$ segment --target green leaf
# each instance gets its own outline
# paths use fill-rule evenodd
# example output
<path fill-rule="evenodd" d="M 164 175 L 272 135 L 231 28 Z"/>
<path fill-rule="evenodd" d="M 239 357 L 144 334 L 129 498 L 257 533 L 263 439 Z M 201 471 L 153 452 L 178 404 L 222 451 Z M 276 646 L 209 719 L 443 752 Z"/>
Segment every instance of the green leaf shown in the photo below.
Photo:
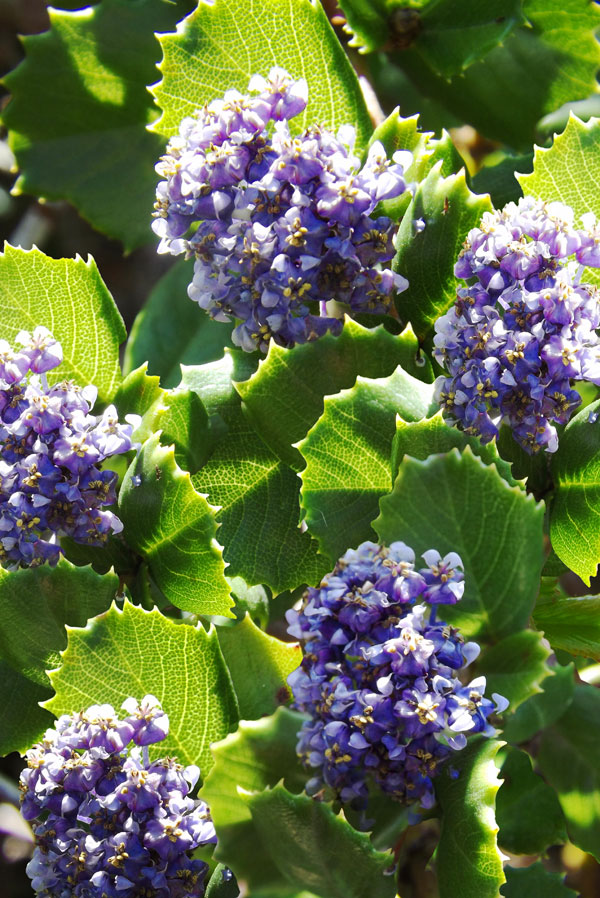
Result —
<path fill-rule="evenodd" d="M 541 862 L 537 862 L 526 868 L 514 868 L 507 865 L 504 869 L 507 881 L 501 890 L 501 895 L 505 898 L 544 898 L 577 898 L 577 893 L 564 885 L 564 875 L 546 870 Z"/>
<path fill-rule="evenodd" d="M 374 52 L 388 42 L 390 31 L 388 21 L 390 13 L 390 5 L 389 0 L 343 0 L 339 5 L 343 11 L 347 23 L 344 27 L 344 31 L 352 36 L 349 42 L 349 47 L 357 47 L 360 53 Z"/>
<path fill-rule="evenodd" d="M 229 868 L 222 864 L 218 864 L 214 870 L 206 887 L 205 898 L 238 898 L 239 894 L 239 888 L 235 878 Z"/>
<path fill-rule="evenodd" d="M 548 676 L 549 670 L 546 662 L 551 653 L 542 640 L 542 634 L 532 630 L 522 630 L 506 637 L 484 652 L 478 665 L 478 672 L 486 676 L 488 693 L 496 692 L 507 698 L 511 704 L 509 710 L 513 711 L 530 697 L 541 692 L 541 682 Z"/>
<path fill-rule="evenodd" d="M 600 399 L 582 410 L 570 421 L 560 439 L 559 447 L 551 462 L 555 491 L 550 511 L 550 535 L 552 546 L 558 557 L 589 586 L 591 577 L 595 575 L 600 558 L 600 530 L 597 525 L 597 519 L 600 508 L 600 425 L 590 422 L 589 415 L 600 410 Z"/>
<path fill-rule="evenodd" d="M 431 374 L 431 367 L 419 350 L 418 342 L 409 326 L 400 336 L 393 336 L 381 326 L 369 330 L 347 317 L 340 336 L 326 335 L 318 340 L 288 349 L 271 342 L 268 354 L 250 378 L 235 385 L 259 434 L 277 455 L 294 469 L 300 470 L 303 465 L 302 455 L 292 445 L 302 439 L 322 414 L 324 397 L 352 387 L 358 375 L 375 379 L 391 374 L 399 364 L 412 376 L 422 379 L 422 373 Z"/>
<path fill-rule="evenodd" d="M 600 691 L 592 686 L 576 686 L 573 701 L 562 717 L 542 733 L 538 756 L 538 763 L 544 776 L 557 792 L 567 824 L 567 830 L 570 838 L 578 847 L 600 859 L 600 770 L 598 764 L 598 746 L 600 742 Z"/>
<path fill-rule="evenodd" d="M 494 811 L 496 794 L 500 785 L 494 760 L 502 742 L 476 736 L 452 761 L 452 767 L 460 772 L 454 780 L 446 768 L 436 780 L 436 792 L 442 813 L 442 825 L 436 860 L 440 898 L 497 898 L 499 887 L 504 881 L 501 858 L 497 846 L 498 827 L 495 822 Z"/>
<path fill-rule="evenodd" d="M 544 631 L 544 635 L 554 649 L 561 649 L 573 655 L 580 655 L 600 662 L 600 596 L 588 596 L 584 597 L 573 597 L 545 598 L 537 603 L 534 613 L 535 626 Z"/>
<path fill-rule="evenodd" d="M 206 632 L 201 625 L 195 627 L 169 620 L 156 609 L 148 612 L 126 601 L 122 612 L 114 605 L 104 614 L 89 621 L 84 629 L 68 628 L 68 645 L 62 656 L 61 666 L 49 675 L 56 694 L 44 706 L 57 715 L 84 709 L 94 703 L 109 703 L 118 708 L 125 699 L 132 696 L 140 699 L 149 692 L 158 698 L 170 721 L 169 735 L 157 746 L 160 757 L 173 755 L 183 764 L 198 764 L 205 776 L 213 764 L 210 743 L 221 739 L 235 727 L 238 717 L 236 699 L 214 628 Z"/>
<path fill-rule="evenodd" d="M 213 748 L 214 766 L 201 791 L 201 796 L 209 805 L 218 836 L 214 857 L 233 868 L 240 879 L 247 879 L 255 887 L 273 885 L 282 898 L 294 895 L 294 890 L 290 890 L 270 856 L 257 851 L 258 835 L 249 808 L 238 791 L 257 792 L 274 785 L 284 777 L 286 787 L 298 793 L 303 790 L 306 777 L 300 766 L 295 750 L 297 735 L 303 720 L 303 716 L 280 707 L 273 716 L 252 722 L 241 722 L 238 730 Z"/>
<path fill-rule="evenodd" d="M 250 585 L 262 583 L 269 586 L 275 594 L 304 584 L 315 585 L 327 569 L 327 560 L 318 555 L 316 543 L 298 528 L 300 515 L 299 500 L 299 481 L 294 472 L 277 458 L 260 438 L 242 411 L 240 398 L 234 389 L 232 378 L 239 377 L 239 366 L 246 361 L 238 353 L 228 353 L 223 360 L 203 366 L 184 369 L 182 386 L 197 392 L 208 411 L 217 444 L 208 462 L 193 478 L 194 486 L 209 497 L 210 502 L 220 507 L 216 519 L 220 523 L 219 538 L 224 547 L 224 556 L 229 565 L 228 576 L 240 576 Z M 285 551 L 274 552 L 273 546 L 285 547 Z"/>
<path fill-rule="evenodd" d="M 454 267 L 460 250 L 469 230 L 478 224 L 484 212 L 492 209 L 489 196 L 477 196 L 470 191 L 466 184 L 464 171 L 446 178 L 441 175 L 441 163 L 438 163 L 418 187 L 414 197 L 400 225 L 396 241 L 397 251 L 393 264 L 393 269 L 409 279 L 409 288 L 397 296 L 396 303 L 400 319 L 405 322 L 410 321 L 415 332 L 421 341 L 430 336 L 436 319 L 446 312 L 455 302 L 457 281 L 454 272 Z M 425 228 L 416 233 L 412 222 L 419 219 L 425 220 Z"/>
<path fill-rule="evenodd" d="M 72 259 L 53 259 L 34 249 L 27 251 L 5 244 L 5 251 L 0 257 L 0 337 L 12 344 L 20 329 L 32 331 L 38 325 L 45 325 L 63 346 L 63 363 L 47 377 L 51 383 L 73 378 L 80 386 L 96 385 L 99 403 L 106 403 L 112 398 L 121 380 L 118 349 L 126 334 L 122 319 L 91 257 L 85 262 L 79 257 Z"/>
<path fill-rule="evenodd" d="M 47 712 L 42 712 L 36 703 L 51 696 L 50 682 L 45 671 L 59 662 L 61 652 L 67 645 L 65 625 L 84 626 L 88 618 L 107 610 L 120 585 L 115 574 L 98 575 L 90 568 L 77 568 L 64 559 L 54 568 L 47 565 L 10 572 L 0 568 L 0 662 L 3 674 L 2 683 L 9 694 L 4 696 L 3 725 L 0 731 L 0 754 L 15 750 L 23 751 L 41 736 L 45 728 L 51 724 Z"/>
<path fill-rule="evenodd" d="M 215 321 L 187 297 L 187 288 L 193 277 L 193 260 L 178 259 L 156 284 L 135 320 L 125 349 L 124 366 L 125 373 L 130 372 L 146 361 L 151 372 L 160 376 L 163 387 L 174 387 L 179 383 L 181 376 L 181 365 L 200 365 L 221 357 L 225 346 L 230 346 L 231 324 Z"/>
<path fill-rule="evenodd" d="M 114 403 L 122 419 L 128 414 L 137 414 L 141 416 L 145 415 L 152 406 L 158 406 L 164 399 L 165 391 L 160 388 L 158 376 L 149 376 L 147 372 L 148 365 L 146 361 L 126 375 L 114 397 Z M 139 428 L 135 433 L 137 439 L 142 439 Z M 144 434 L 143 440 L 151 435 L 151 430 Z"/>
<path fill-rule="evenodd" d="M 217 527 L 213 509 L 202 495 L 193 488 L 189 474 L 178 467 L 175 461 L 173 447 L 165 448 L 159 445 L 159 433 L 147 440 L 125 475 L 119 497 L 119 515 L 124 523 L 126 540 L 147 562 L 154 580 L 170 601 L 178 607 L 199 614 L 218 614 L 231 617 L 232 600 L 224 572 L 225 567 L 219 545 L 216 540 Z M 133 478 L 141 478 L 138 486 Z"/>
<path fill-rule="evenodd" d="M 571 664 L 564 666 L 557 664 L 551 669 L 551 673 L 541 682 L 542 692 L 533 696 L 519 706 L 515 713 L 508 716 L 502 735 L 510 742 L 517 743 L 528 741 L 539 731 L 550 725 L 564 713 L 572 700 L 575 685 L 573 673 L 575 665 Z"/>
<path fill-rule="evenodd" d="M 432 395 L 432 387 L 416 380 L 399 368 L 390 377 L 372 380 L 358 377 L 355 386 L 325 399 L 323 414 L 298 447 L 307 465 L 300 475 L 302 481 L 301 502 L 309 532 L 317 538 L 321 550 L 334 561 L 349 548 L 374 537 L 371 522 L 376 514 L 378 499 L 391 489 L 390 454 L 396 415 L 400 413 L 409 420 L 417 420 L 426 414 Z"/>
<path fill-rule="evenodd" d="M 569 204 L 578 216 L 590 211 L 600 215 L 600 203 L 597 187 L 600 176 L 600 119 L 593 118 L 585 123 L 571 113 L 568 123 L 562 134 L 556 134 L 550 148 L 535 147 L 533 173 L 518 175 L 518 179 L 525 195 L 530 195 L 548 202 L 557 201 Z"/>
<path fill-rule="evenodd" d="M 154 417 L 154 426 L 161 431 L 160 441 L 164 445 L 173 444 L 175 461 L 181 468 L 193 474 L 202 466 L 207 459 L 210 451 L 207 413 L 199 397 L 195 392 L 186 390 L 177 390 L 166 393 L 163 406 L 158 409 Z"/>
<path fill-rule="evenodd" d="M 52 726 L 54 719 L 52 715 L 41 707 L 39 703 L 43 702 L 51 696 L 53 690 L 39 685 L 20 673 L 0 658 L 0 679 L 2 683 L 3 702 L 0 706 L 0 756 L 15 751 L 23 754 L 42 737 L 46 729 Z"/>
<path fill-rule="evenodd" d="M 526 628 L 536 598 L 543 559 L 543 503 L 538 504 L 518 487 L 510 487 L 500 476 L 495 466 L 487 466 L 467 446 L 461 456 L 456 448 L 444 455 L 433 456 L 424 462 L 406 457 L 401 465 L 391 494 L 382 498 L 380 503 L 381 513 L 373 526 L 380 539 L 387 543 L 402 539 L 419 554 L 434 547 L 443 554 L 456 551 L 463 559 L 465 574 L 465 594 L 460 604 L 443 609 L 448 620 L 461 627 L 468 637 L 487 637 L 497 640 Z M 473 536 L 473 521 L 481 522 L 477 540 Z"/>
<path fill-rule="evenodd" d="M 501 847 L 512 854 L 523 854 L 530 855 L 542 853 L 547 847 L 566 841 L 564 817 L 556 793 L 533 771 L 530 757 L 527 753 L 516 749 L 510 749 L 500 771 L 500 776 L 503 781 L 496 799 L 496 818 L 499 828 L 498 841 Z"/>
<path fill-rule="evenodd" d="M 159 37 L 165 56 L 159 68 L 164 78 L 152 90 L 164 114 L 154 127 L 159 133 L 169 136 L 175 134 L 182 119 L 231 88 L 246 91 L 250 77 L 256 73 L 266 76 L 272 66 L 281 66 L 295 78 L 304 77 L 309 85 L 309 101 L 305 112 L 293 120 L 293 127 L 300 129 L 319 123 L 334 130 L 346 122 L 357 126 L 357 146 L 364 147 L 372 129 L 356 76 L 329 23 L 321 4 L 312 0 L 264 0 L 259 4 L 250 5 L 244 0 L 219 0 L 212 6 L 203 3 L 180 24 L 176 35 L 164 35 Z"/>
<path fill-rule="evenodd" d="M 265 633 L 254 624 L 247 613 L 243 620 L 231 627 L 220 627 L 218 631 L 220 646 L 231 675 L 238 701 L 240 718 L 251 720 L 273 713 L 279 705 L 287 703 L 291 699 L 287 678 L 300 664 L 302 653 L 297 643 L 287 643 Z"/>
<path fill-rule="evenodd" d="M 374 850 L 367 833 L 359 833 L 348 824 L 342 815 L 336 816 L 330 807 L 305 795 L 293 795 L 280 784 L 271 789 L 251 794 L 243 794 L 265 851 L 269 853 L 282 876 L 297 890 L 305 886 L 322 898 L 361 898 L 368 894 L 370 898 L 394 898 L 395 884 L 393 878 L 383 875 L 393 862 L 392 855 Z"/>
<path fill-rule="evenodd" d="M 173 29 L 186 4 L 151 0 L 105 0 L 95 8 L 72 13 L 49 10 L 52 30 L 24 38 L 25 60 L 4 80 L 13 97 L 4 114 L 4 122 L 9 131 L 9 141 L 22 173 L 15 189 L 51 200 L 68 199 L 93 226 L 110 236 L 120 239 L 128 250 L 153 240 L 150 224 L 157 180 L 154 167 L 164 145 L 161 139 L 145 129 L 156 113 L 145 85 L 155 80 L 160 50 L 153 32 Z"/>
<path fill-rule="evenodd" d="M 456 448 L 460 450 L 469 445 L 474 455 L 480 457 L 485 464 L 495 464 L 503 479 L 512 486 L 520 486 L 519 481 L 515 480 L 511 472 L 511 466 L 499 457 L 495 442 L 484 444 L 477 438 L 468 436 L 456 428 L 445 424 L 441 411 L 437 411 L 434 416 L 415 421 L 406 421 L 399 417 L 396 424 L 396 431 L 392 447 L 392 479 L 396 478 L 401 463 L 405 455 L 424 461 L 432 454 L 444 453 Z"/>
<path fill-rule="evenodd" d="M 522 21 L 521 0 L 453 0 L 443 0 L 425 4 L 421 16 L 421 29 L 414 43 L 414 52 L 421 57 L 441 76 L 448 78 L 459 73 L 505 40 L 516 25 Z"/>
<path fill-rule="evenodd" d="M 444 106 L 449 113 L 471 124 L 483 134 L 527 153 L 534 138 L 538 121 L 564 104 L 583 99 L 597 92 L 596 74 L 600 63 L 600 48 L 594 34 L 600 22 L 600 11 L 596 3 L 583 3 L 575 0 L 523 0 L 523 11 L 528 22 L 514 29 L 502 45 L 490 51 L 483 60 L 475 63 L 464 72 L 449 79 L 439 75 L 425 60 L 414 46 L 391 57 L 404 71 L 418 89 Z"/>
<path fill-rule="evenodd" d="M 520 187 L 518 173 L 531 171 L 533 166 L 533 153 L 527 153 L 519 156 L 506 155 L 501 161 L 491 165 L 484 165 L 471 180 L 471 185 L 475 192 L 480 194 L 489 193 L 494 207 L 500 209 L 509 202 L 517 202 L 523 195 L 523 191 Z"/>

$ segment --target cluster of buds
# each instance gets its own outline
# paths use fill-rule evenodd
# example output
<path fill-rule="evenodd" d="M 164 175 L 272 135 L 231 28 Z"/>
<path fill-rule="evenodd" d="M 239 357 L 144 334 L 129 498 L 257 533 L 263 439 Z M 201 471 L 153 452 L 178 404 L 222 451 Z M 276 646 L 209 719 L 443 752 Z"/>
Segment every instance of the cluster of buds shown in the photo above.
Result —
<path fill-rule="evenodd" d="M 201 898 L 209 865 L 191 855 L 198 847 L 216 843 L 215 830 L 206 804 L 189 796 L 200 774 L 196 766 L 183 767 L 170 757 L 149 762 L 148 746 L 164 739 L 168 732 L 168 719 L 154 695 L 146 695 L 140 703 L 131 698 L 122 704 L 127 716 L 121 718 L 109 704 L 95 705 L 82 712 L 60 717 L 55 728 L 47 731 L 43 740 L 26 753 L 27 766 L 21 775 L 22 815 L 32 823 L 36 850 L 26 869 L 37 895 L 76 898 L 136 898 L 143 895 L 155 898 Z"/>
<path fill-rule="evenodd" d="M 530 454 L 543 450 L 554 452 L 559 445 L 555 424 L 565 425 L 582 400 L 570 384 L 574 380 L 600 384 L 600 348 L 596 330 L 600 323 L 600 293 L 596 286 L 581 282 L 585 266 L 600 267 L 600 228 L 592 214 L 582 216 L 583 228 L 575 228 L 573 209 L 560 203 L 547 203 L 525 196 L 518 204 L 510 203 L 503 210 L 485 214 L 479 227 L 470 231 L 455 268 L 456 276 L 466 279 L 470 286 L 458 289 L 456 304 L 436 322 L 435 357 L 449 374 L 436 380 L 436 396 L 449 422 L 487 442 L 497 437 L 500 423 L 506 420 L 519 444 Z"/>
<path fill-rule="evenodd" d="M 508 702 L 500 696 L 484 697 L 486 682 L 483 676 L 464 686 L 456 674 L 479 655 L 478 644 L 464 642 L 459 632 L 436 618 L 438 604 L 454 604 L 463 596 L 464 584 L 461 559 L 455 552 L 442 557 L 433 549 L 424 553 L 425 567 L 416 571 L 414 551 L 400 541 L 387 547 L 366 542 L 354 550 L 349 550 L 317 587 L 307 589 L 300 609 L 287 612 L 288 631 L 303 643 L 304 654 L 301 665 L 288 679 L 297 708 L 311 715 L 301 728 L 297 750 L 306 765 L 317 770 L 306 789 L 313 794 L 328 786 L 340 800 L 364 806 L 371 781 L 398 801 L 429 807 L 434 803 L 433 781 L 442 763 L 455 751 L 465 747 L 467 733 L 494 734 L 488 719 L 493 712 L 505 710 Z"/>
<path fill-rule="evenodd" d="M 109 406 L 99 418 L 89 413 L 98 393 L 93 386 L 80 387 L 68 381 L 48 386 L 46 374 L 62 362 L 62 348 L 46 328 L 39 326 L 32 334 L 23 331 L 15 338 L 18 348 L 14 349 L 5 341 L 0 341 L 0 564 L 10 568 L 57 562 L 62 551 L 56 541 L 58 535 L 67 535 L 79 543 L 102 544 L 110 534 L 122 530 L 121 521 L 105 507 L 115 503 L 116 472 L 100 468 L 105 459 L 132 449 L 131 433 L 137 422 L 136 416 L 127 416 L 128 424 L 120 425 L 114 406 Z"/>
<path fill-rule="evenodd" d="M 391 311 L 394 294 L 406 288 L 408 281 L 381 265 L 394 257 L 393 238 L 397 224 L 385 216 L 370 217 L 380 202 L 405 192 L 404 170 L 412 158 L 410 152 L 398 151 L 389 161 L 381 142 L 374 142 L 363 165 L 354 153 L 355 129 L 344 125 L 337 134 L 316 125 L 295 137 L 287 123 L 307 106 L 308 89 L 305 80 L 293 80 L 283 69 L 273 67 L 268 78 L 252 77 L 246 96 L 233 89 L 183 121 L 156 170 L 164 179 L 158 184 L 154 230 L 161 239 L 158 252 L 183 253 L 195 259 L 193 280 L 188 290 L 190 297 L 217 320 L 239 319 L 232 340 L 247 351 L 267 349 L 270 339 L 287 347 L 314 339 L 328 331 L 338 333 L 342 322 L 327 309 L 332 299 L 344 304 L 351 312 L 384 313 Z"/>

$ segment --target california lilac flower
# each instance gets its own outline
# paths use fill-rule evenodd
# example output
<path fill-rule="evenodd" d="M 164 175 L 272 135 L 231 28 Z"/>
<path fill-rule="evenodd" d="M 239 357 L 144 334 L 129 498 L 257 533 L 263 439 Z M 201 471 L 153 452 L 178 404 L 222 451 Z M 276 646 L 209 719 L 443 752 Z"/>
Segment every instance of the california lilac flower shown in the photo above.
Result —
<path fill-rule="evenodd" d="M 45 374 L 62 362 L 62 348 L 45 327 L 37 327 L 32 334 L 22 331 L 16 337 L 18 349 L 14 349 L 5 341 L 0 341 L 0 564 L 10 568 L 57 562 L 61 552 L 56 536 L 66 534 L 77 542 L 99 545 L 111 534 L 123 529 L 120 520 L 105 507 L 114 503 L 117 474 L 100 466 L 106 459 L 132 449 L 131 435 L 138 416 L 129 416 L 126 424 L 119 424 L 114 406 L 109 406 L 99 418 L 89 414 L 98 393 L 93 386 L 80 387 L 68 381 L 48 386 Z"/>
<path fill-rule="evenodd" d="M 338 333 L 343 323 L 328 311 L 327 302 L 337 299 L 352 312 L 385 313 L 392 307 L 394 293 L 407 288 L 407 280 L 380 265 L 394 257 L 392 240 L 397 224 L 375 212 L 379 202 L 399 195 L 407 189 L 403 174 L 412 157 L 410 152 L 400 150 L 388 161 L 382 143 L 374 142 L 363 165 L 354 151 L 355 130 L 344 125 L 336 134 L 317 125 L 294 137 L 287 123 L 307 106 L 308 88 L 304 79 L 294 81 L 282 68 L 272 68 L 267 79 L 254 75 L 245 96 L 233 89 L 183 121 L 156 169 L 164 179 L 158 184 L 154 230 L 161 239 L 158 252 L 183 253 L 195 259 L 193 280 L 187 293 L 216 320 L 239 319 L 232 340 L 245 350 L 266 349 L 271 338 L 284 347 L 312 340 L 328 331 Z"/>
<path fill-rule="evenodd" d="M 306 789 L 314 794 L 326 785 L 344 801 L 364 805 L 371 781 L 397 800 L 430 808 L 434 801 L 433 781 L 443 761 L 465 746 L 467 733 L 494 734 L 488 719 L 493 712 L 505 710 L 508 703 L 500 696 L 485 697 L 485 677 L 480 677 L 464 686 L 456 675 L 480 653 L 477 643 L 465 643 L 457 630 L 436 618 L 437 604 L 454 604 L 463 596 L 464 580 L 461 558 L 454 552 L 443 557 L 433 549 L 424 554 L 425 566 L 416 571 L 414 551 L 400 541 L 386 547 L 366 541 L 355 550 L 348 550 L 318 587 L 306 590 L 300 610 L 287 611 L 288 632 L 303 642 L 304 656 L 301 665 L 288 679 L 297 708 L 311 715 L 301 728 L 297 750 L 306 765 L 317 770 Z"/>
<path fill-rule="evenodd" d="M 596 286 L 581 282 L 584 266 L 600 267 L 600 228 L 591 214 L 582 216 L 583 228 L 575 228 L 573 209 L 560 203 L 547 203 L 527 197 L 493 213 L 485 213 L 479 228 L 471 229 L 455 267 L 455 274 L 467 280 L 469 286 L 457 289 L 457 303 L 436 322 L 435 357 L 449 374 L 436 380 L 436 397 L 448 421 L 488 442 L 497 436 L 501 421 L 507 421 L 517 442 L 530 454 L 543 450 L 554 453 L 559 445 L 555 424 L 566 424 L 581 401 L 571 381 L 589 381 L 600 386 L 600 348 L 596 330 L 600 323 L 600 292 Z"/>
<path fill-rule="evenodd" d="M 147 747 L 160 741 L 168 734 L 168 719 L 155 696 L 147 695 L 139 703 L 130 697 L 122 706 L 128 714 L 122 718 L 110 704 L 95 705 L 82 712 L 60 717 L 54 729 L 49 729 L 41 742 L 26 753 L 28 767 L 21 773 L 22 815 L 32 824 L 36 848 L 27 868 L 35 893 L 44 898 L 135 898 L 142 895 L 160 898 L 198 898 L 203 895 L 208 864 L 191 856 L 198 847 L 217 842 L 215 831 L 206 803 L 189 797 L 200 775 L 197 766 L 184 767 L 171 757 L 150 762 Z"/>

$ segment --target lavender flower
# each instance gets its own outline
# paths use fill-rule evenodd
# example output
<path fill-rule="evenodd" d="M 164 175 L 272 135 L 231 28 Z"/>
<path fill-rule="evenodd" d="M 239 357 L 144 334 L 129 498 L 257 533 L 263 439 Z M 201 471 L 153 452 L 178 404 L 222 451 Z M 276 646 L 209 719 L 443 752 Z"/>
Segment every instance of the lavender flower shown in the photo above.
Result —
<path fill-rule="evenodd" d="M 131 435 L 138 416 L 128 416 L 126 425 L 119 424 L 114 406 L 109 406 L 98 419 L 89 413 L 96 399 L 96 389 L 91 386 L 81 388 L 70 381 L 48 386 L 46 374 L 62 362 L 62 348 L 45 327 L 37 327 L 32 334 L 22 330 L 15 341 L 22 348 L 14 349 L 5 341 L 0 341 L 0 564 L 10 568 L 58 562 L 61 552 L 56 537 L 63 533 L 78 542 L 100 546 L 110 534 L 122 530 L 121 521 L 105 507 L 115 502 L 116 473 L 100 467 L 107 458 L 132 449 Z"/>
<path fill-rule="evenodd" d="M 163 740 L 168 732 L 168 719 L 155 696 L 147 695 L 139 703 L 130 697 L 122 706 L 128 715 L 121 718 L 111 705 L 95 705 L 82 712 L 60 717 L 54 728 L 47 731 L 43 740 L 26 753 L 28 767 L 21 773 L 22 814 L 32 824 L 36 848 L 27 868 L 36 895 L 76 898 L 132 898 L 145 894 L 154 898 L 199 898 L 203 895 L 208 864 L 191 856 L 198 847 L 216 843 L 216 833 L 206 804 L 189 796 L 200 774 L 197 766 L 184 767 L 171 758 L 150 761 L 147 746 Z"/>
<path fill-rule="evenodd" d="M 600 323 L 600 292 L 596 286 L 581 282 L 584 266 L 600 267 L 600 230 L 592 215 L 582 216 L 583 228 L 575 229 L 573 209 L 559 203 L 547 203 L 525 196 L 518 204 L 510 203 L 501 212 L 485 213 L 479 227 L 470 231 L 455 267 L 455 275 L 466 279 L 470 286 L 458 288 L 456 304 L 436 322 L 435 357 L 449 374 L 436 380 L 436 396 L 449 422 L 487 442 L 497 437 L 501 420 L 507 421 L 517 442 L 530 454 L 543 450 L 554 453 L 559 445 L 555 424 L 566 424 L 582 400 L 570 384 L 574 379 L 600 384 L 600 353 L 596 331 Z"/>
<path fill-rule="evenodd" d="M 385 313 L 391 310 L 394 293 L 408 287 L 406 279 L 380 266 L 393 257 L 392 238 L 397 225 L 385 216 L 372 217 L 380 201 L 400 195 L 406 188 L 403 173 L 411 158 L 410 152 L 399 151 L 388 161 L 382 143 L 374 142 L 363 165 L 354 152 L 355 130 L 346 125 L 336 134 L 317 125 L 294 137 L 287 122 L 306 108 L 308 91 L 305 80 L 294 80 L 280 68 L 272 68 L 267 79 L 253 76 L 246 96 L 232 90 L 183 121 L 156 170 L 164 179 L 158 184 L 154 230 L 161 239 L 158 252 L 183 253 L 195 259 L 193 280 L 187 293 L 216 320 L 239 319 L 232 340 L 247 351 L 267 349 L 270 339 L 289 347 L 341 329 L 341 321 L 328 310 L 327 303 L 336 299 L 354 312 Z"/>
<path fill-rule="evenodd" d="M 288 632 L 303 642 L 304 656 L 301 665 L 288 679 L 297 708 L 311 715 L 301 729 L 297 750 L 304 763 L 317 771 L 306 787 L 312 794 L 327 786 L 343 801 L 365 804 L 371 781 L 397 800 L 429 807 L 434 803 L 433 781 L 444 761 L 466 744 L 466 733 L 495 733 L 488 720 L 493 711 L 502 711 L 509 704 L 500 696 L 484 698 L 485 678 L 481 677 L 464 686 L 456 675 L 480 653 L 476 643 L 464 643 L 459 631 L 436 619 L 437 604 L 454 604 L 463 596 L 464 582 L 461 559 L 455 552 L 442 557 L 433 549 L 424 554 L 426 566 L 416 571 L 414 551 L 400 541 L 387 547 L 367 542 L 347 552 L 317 587 L 306 590 L 300 610 L 287 611 Z"/>

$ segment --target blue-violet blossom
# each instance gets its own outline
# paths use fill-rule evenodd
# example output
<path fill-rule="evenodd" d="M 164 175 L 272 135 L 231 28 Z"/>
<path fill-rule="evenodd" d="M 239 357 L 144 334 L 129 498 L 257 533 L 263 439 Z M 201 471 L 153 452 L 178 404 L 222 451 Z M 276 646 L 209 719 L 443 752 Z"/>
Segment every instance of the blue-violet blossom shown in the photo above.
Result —
<path fill-rule="evenodd" d="M 33 826 L 35 850 L 27 869 L 35 893 L 42 898 L 198 898 L 203 895 L 208 864 L 190 856 L 198 847 L 217 842 L 215 831 L 206 803 L 189 797 L 200 774 L 197 766 L 184 767 L 171 758 L 149 761 L 147 746 L 163 740 L 168 732 L 168 719 L 155 696 L 147 695 L 139 703 L 131 697 L 122 704 L 127 716 L 119 716 L 110 704 L 94 705 L 83 712 L 61 716 L 40 743 L 26 753 L 28 767 L 21 773 L 22 814 Z"/>
<path fill-rule="evenodd" d="M 306 590 L 300 610 L 287 611 L 288 632 L 303 642 L 304 657 L 300 666 L 288 679 L 297 708 L 311 715 L 300 731 L 297 750 L 304 763 L 318 772 L 306 787 L 313 795 L 326 785 L 343 801 L 364 806 L 371 781 L 395 799 L 429 808 L 434 802 L 433 781 L 443 761 L 466 745 L 466 733 L 494 734 L 488 719 L 494 711 L 503 711 L 508 703 L 500 696 L 484 697 L 486 682 L 482 676 L 464 686 L 456 675 L 480 653 L 477 643 L 465 643 L 457 630 L 436 618 L 437 604 L 454 604 L 463 596 L 464 582 L 461 558 L 454 552 L 443 557 L 433 548 L 422 555 L 426 566 L 416 571 L 414 551 L 400 541 L 387 547 L 367 541 L 338 560 L 332 573 L 325 576 L 319 587 Z"/>
<path fill-rule="evenodd" d="M 57 562 L 62 553 L 56 537 L 65 533 L 77 542 L 99 545 L 111 534 L 122 530 L 120 519 L 105 507 L 114 503 L 117 474 L 100 466 L 107 458 L 132 449 L 131 435 L 138 416 L 128 416 L 126 424 L 120 424 L 114 406 L 110 406 L 98 417 L 89 414 L 98 393 L 93 386 L 81 387 L 66 381 L 49 386 L 45 375 L 62 362 L 62 348 L 47 329 L 40 326 L 31 334 L 22 330 L 16 337 L 17 348 L 13 349 L 6 341 L 0 340 L 0 564 L 10 568 Z"/>
<path fill-rule="evenodd" d="M 164 179 L 158 184 L 153 229 L 161 239 L 158 252 L 183 253 L 195 259 L 193 280 L 187 293 L 216 320 L 239 319 L 232 341 L 246 350 L 267 350 L 270 339 L 285 347 L 312 340 L 328 331 L 339 333 L 343 322 L 328 311 L 327 302 L 337 300 L 352 312 L 383 313 L 392 310 L 394 293 L 407 288 L 407 280 L 380 265 L 392 259 L 396 223 L 384 216 L 370 217 L 380 202 L 402 194 L 407 188 L 403 175 L 413 156 L 407 151 L 397 151 L 389 161 L 381 142 L 373 142 L 363 166 L 354 151 L 355 129 L 345 125 L 335 134 L 317 124 L 294 137 L 287 122 L 306 108 L 308 95 L 306 80 L 294 80 L 281 68 L 272 68 L 268 78 L 252 76 L 246 95 L 232 89 L 183 121 L 156 169 Z"/>
<path fill-rule="evenodd" d="M 581 216 L 583 228 L 575 228 L 573 210 L 564 204 L 525 197 L 499 211 L 484 214 L 480 227 L 470 231 L 455 267 L 455 275 L 465 279 L 470 286 L 458 288 L 456 304 L 435 323 L 434 356 L 449 374 L 436 380 L 436 397 L 447 420 L 467 433 L 480 436 L 484 443 L 498 436 L 500 422 L 507 421 L 516 440 L 530 455 L 542 449 L 554 453 L 559 445 L 555 424 L 566 424 L 582 400 L 570 382 L 587 381 L 600 385 L 600 353 L 596 331 L 600 323 L 600 292 L 596 286 L 581 282 L 584 266 L 600 267 L 600 227 L 592 213 Z"/>

